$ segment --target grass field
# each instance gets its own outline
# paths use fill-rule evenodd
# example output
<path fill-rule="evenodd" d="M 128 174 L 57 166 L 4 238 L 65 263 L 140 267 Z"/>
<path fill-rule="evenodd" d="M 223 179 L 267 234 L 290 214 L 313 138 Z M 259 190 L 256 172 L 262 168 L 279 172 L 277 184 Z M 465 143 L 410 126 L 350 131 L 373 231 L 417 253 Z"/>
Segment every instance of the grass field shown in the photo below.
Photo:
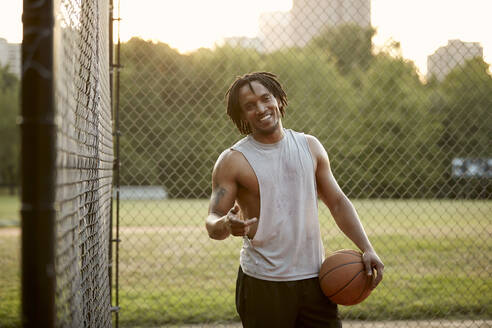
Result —
<path fill-rule="evenodd" d="M 391 320 L 448 319 L 492 319 L 492 201 L 384 200 L 362 200 L 354 202 L 373 244 L 386 265 L 384 281 L 366 301 L 356 306 L 340 308 L 343 317 L 347 319 Z M 218 242 L 209 239 L 204 228 L 204 219 L 207 209 L 207 202 L 202 200 L 171 200 L 167 201 L 124 201 L 120 213 L 120 307 L 120 323 L 124 326 L 154 326 L 167 323 L 224 322 L 237 320 L 234 304 L 234 289 L 241 239 L 233 238 Z M 19 230 L 10 226 L 18 224 L 18 201 L 14 198 L 0 195 L 0 226 L 8 226 L 0 229 L 0 266 L 0 327 L 17 326 L 19 322 L 20 269 L 19 258 L 20 237 Z M 349 240 L 341 235 L 324 207 L 320 205 L 320 219 L 324 244 L 327 252 L 341 248 L 354 248 Z"/>

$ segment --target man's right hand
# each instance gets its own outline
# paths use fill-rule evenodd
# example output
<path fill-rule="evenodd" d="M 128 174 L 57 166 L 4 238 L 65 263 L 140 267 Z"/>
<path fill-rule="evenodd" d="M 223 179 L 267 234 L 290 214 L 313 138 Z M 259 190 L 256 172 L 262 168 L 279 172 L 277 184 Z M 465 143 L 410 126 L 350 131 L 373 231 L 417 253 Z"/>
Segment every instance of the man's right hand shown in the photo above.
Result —
<path fill-rule="evenodd" d="M 230 209 L 226 216 L 226 224 L 228 227 L 231 234 L 235 236 L 247 236 L 249 232 L 251 226 L 257 222 L 257 218 L 253 218 L 246 220 L 242 220 L 240 217 L 240 208 L 236 203 L 233 208 Z"/>

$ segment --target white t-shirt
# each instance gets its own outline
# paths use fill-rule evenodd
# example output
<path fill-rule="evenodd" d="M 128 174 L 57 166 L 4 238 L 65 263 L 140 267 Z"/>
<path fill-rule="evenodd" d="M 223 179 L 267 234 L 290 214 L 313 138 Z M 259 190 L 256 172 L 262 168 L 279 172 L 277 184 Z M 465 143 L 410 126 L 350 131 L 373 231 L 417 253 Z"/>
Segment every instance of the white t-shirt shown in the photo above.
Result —
<path fill-rule="evenodd" d="M 284 138 L 275 144 L 261 144 L 250 135 L 239 141 L 231 148 L 242 153 L 250 164 L 255 173 L 258 180 L 260 196 L 260 212 L 258 228 L 253 239 L 245 237 L 240 255 L 240 263 L 244 273 L 256 278 L 273 281 L 292 281 L 317 277 L 324 257 L 324 250 L 321 239 L 318 216 L 316 180 L 314 169 L 314 163 L 305 134 L 288 129 L 284 129 Z"/>

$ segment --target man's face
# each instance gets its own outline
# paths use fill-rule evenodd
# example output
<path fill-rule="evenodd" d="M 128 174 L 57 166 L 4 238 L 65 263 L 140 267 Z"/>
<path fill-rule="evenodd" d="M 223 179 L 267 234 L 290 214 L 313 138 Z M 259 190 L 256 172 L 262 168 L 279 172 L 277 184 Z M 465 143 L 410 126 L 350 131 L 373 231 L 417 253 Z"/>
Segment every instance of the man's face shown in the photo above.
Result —
<path fill-rule="evenodd" d="M 248 84 L 246 84 L 239 89 L 239 102 L 241 109 L 241 118 L 248 123 L 254 135 L 255 134 L 269 134 L 274 132 L 279 128 L 279 124 L 281 117 L 277 99 L 273 96 L 267 88 L 257 81 L 253 81 L 251 84 L 252 90 Z"/>

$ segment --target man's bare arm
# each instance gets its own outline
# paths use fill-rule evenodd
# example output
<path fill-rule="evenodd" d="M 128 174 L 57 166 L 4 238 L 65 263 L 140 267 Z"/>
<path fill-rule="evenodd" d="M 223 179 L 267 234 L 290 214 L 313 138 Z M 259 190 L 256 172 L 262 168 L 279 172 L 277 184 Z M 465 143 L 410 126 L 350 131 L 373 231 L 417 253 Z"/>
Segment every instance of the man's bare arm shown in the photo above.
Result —
<path fill-rule="evenodd" d="M 363 259 L 365 263 L 366 271 L 368 275 L 372 275 L 372 268 L 377 269 L 377 276 L 372 287 L 376 287 L 383 277 L 383 270 L 384 266 L 381 260 L 380 260 L 368 238 L 354 206 L 341 189 L 332 173 L 328 156 L 325 149 L 317 139 L 308 135 L 308 142 L 315 161 L 316 169 L 316 178 L 318 189 L 318 193 L 321 199 L 328 207 L 337 225 L 348 238 L 352 240 L 355 244 L 364 254 Z"/>
<path fill-rule="evenodd" d="M 206 222 L 206 227 L 210 238 L 220 240 L 227 238 L 231 233 L 229 225 L 227 221 L 227 213 L 234 205 L 237 192 L 236 178 L 233 169 L 233 153 L 229 150 L 225 150 L 219 157 L 214 167 L 212 175 L 212 193 L 209 205 L 209 213 Z"/>
<path fill-rule="evenodd" d="M 240 208 L 235 202 L 237 194 L 238 186 L 236 178 L 239 156 L 230 150 L 226 150 L 219 157 L 214 167 L 212 178 L 212 195 L 210 199 L 209 212 L 206 222 L 206 227 L 210 238 L 220 240 L 227 238 L 231 234 L 235 236 L 243 236 L 247 234 L 249 230 L 249 226 L 255 223 L 258 220 L 255 218 L 243 221 L 240 216 Z"/>

